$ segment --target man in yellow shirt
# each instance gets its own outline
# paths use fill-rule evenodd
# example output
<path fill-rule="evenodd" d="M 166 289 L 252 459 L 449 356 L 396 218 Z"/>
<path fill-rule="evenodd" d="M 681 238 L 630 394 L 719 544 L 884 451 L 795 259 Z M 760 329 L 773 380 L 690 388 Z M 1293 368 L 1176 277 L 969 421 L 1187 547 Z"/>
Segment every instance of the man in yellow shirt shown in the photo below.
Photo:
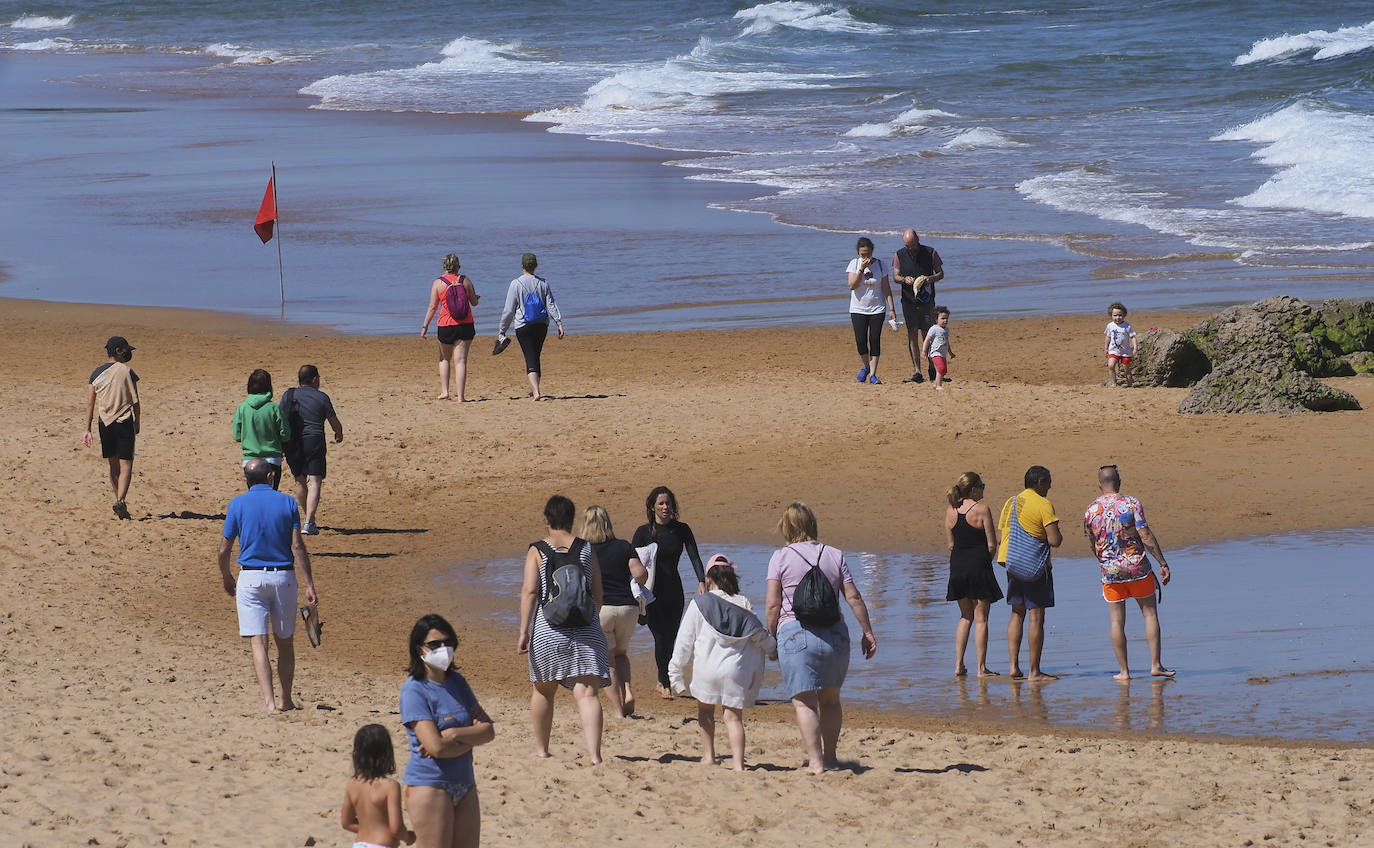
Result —
<path fill-rule="evenodd" d="M 1043 647 L 1045 609 L 1055 606 L 1051 565 L 1047 562 L 1042 577 L 1029 581 L 1019 580 L 1008 572 L 1007 601 L 1012 610 L 1007 629 L 1010 671 L 1012 679 L 1023 678 L 1032 681 L 1054 680 L 1058 677 L 1041 671 L 1040 664 Z M 1034 543 L 1056 549 L 1062 544 L 1063 538 L 1053 506 L 1046 496 L 1051 486 L 1051 476 L 1048 469 L 1039 465 L 1028 468 L 1024 478 L 1025 490 L 1006 501 L 1001 513 L 998 527 L 1000 540 L 997 557 L 999 564 L 1006 565 L 1012 514 L 1015 507 L 1017 525 L 1016 532 L 1028 535 Z M 1029 674 L 1023 674 L 1018 663 L 1024 624 L 1029 619 Z M 1048 558 L 1048 548 L 1043 553 Z"/>

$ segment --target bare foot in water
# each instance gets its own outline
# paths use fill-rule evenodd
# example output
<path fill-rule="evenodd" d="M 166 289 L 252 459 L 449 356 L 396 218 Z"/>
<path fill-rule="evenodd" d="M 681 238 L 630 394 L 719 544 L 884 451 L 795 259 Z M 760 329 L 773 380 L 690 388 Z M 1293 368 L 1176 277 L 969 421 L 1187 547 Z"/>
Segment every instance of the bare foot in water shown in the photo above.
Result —
<path fill-rule="evenodd" d="M 1131 677 L 1128 671 L 1123 671 L 1113 675 L 1113 679 L 1122 682 L 1128 682 L 1131 678 Z"/>
<path fill-rule="evenodd" d="M 989 669 L 986 667 L 981 667 L 978 671 L 978 677 L 983 678 L 983 677 L 1000 676 L 1000 673 Z"/>
<path fill-rule="evenodd" d="M 1172 678 L 1176 676 L 1176 671 L 1161 666 L 1151 669 L 1151 677 L 1166 678 Z"/>
<path fill-rule="evenodd" d="M 1036 671 L 1028 675 L 1026 679 L 1031 682 L 1046 682 L 1059 679 L 1060 678 L 1056 675 L 1049 674 L 1041 671 Z"/>
<path fill-rule="evenodd" d="M 1019 667 L 1014 667 L 1008 671 L 1012 680 L 1017 680 L 1024 679 L 1025 675 Z"/>
<path fill-rule="evenodd" d="M 961 663 L 956 667 L 955 676 L 960 677 L 967 676 L 968 672 L 967 666 Z"/>

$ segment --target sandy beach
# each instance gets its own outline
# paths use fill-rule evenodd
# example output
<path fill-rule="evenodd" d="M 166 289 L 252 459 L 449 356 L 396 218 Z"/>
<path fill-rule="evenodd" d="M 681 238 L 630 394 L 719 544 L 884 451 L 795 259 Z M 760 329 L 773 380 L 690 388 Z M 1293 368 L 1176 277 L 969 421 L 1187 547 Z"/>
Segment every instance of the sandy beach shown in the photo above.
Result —
<path fill-rule="evenodd" d="M 570 336 L 546 349 L 545 404 L 527 402 L 518 357 L 490 358 L 485 337 L 475 342 L 467 405 L 437 402 L 433 340 L 353 335 L 208 313 L 6 300 L 4 456 L 1 495 L 9 507 L 0 540 L 0 667 L 11 694 L 0 700 L 0 841 L 7 845 L 348 845 L 337 819 L 355 727 L 378 720 L 403 738 L 396 712 L 407 628 L 422 612 L 443 612 L 460 628 L 459 664 L 498 725 L 497 741 L 476 753 L 486 843 L 522 844 L 579 833 L 599 842 L 767 844 L 792 837 L 843 844 L 1080 845 L 1368 844 L 1373 754 L 1361 747 L 1098 732 L 1047 733 L 1016 724 L 970 727 L 943 717 L 851 709 L 840 749 L 850 767 L 822 777 L 826 813 L 802 815 L 818 781 L 805 777 L 790 706 L 768 705 L 748 715 L 750 773 L 700 768 L 692 704 L 641 699 L 641 717 L 607 723 L 604 766 L 584 766 L 569 700 L 559 701 L 552 762 L 529 758 L 526 673 L 512 633 L 485 623 L 484 609 L 516 600 L 437 582 L 453 563 L 517 556 L 542 530 L 538 512 L 551 492 L 606 505 L 624 537 L 642 520 L 643 493 L 660 482 L 673 486 L 698 537 L 771 544 L 781 506 L 800 498 L 816 508 L 823 540 L 839 546 L 939 551 L 944 490 L 960 471 L 980 470 L 996 503 L 1015 491 L 1027 464 L 1051 467 L 1062 515 L 1093 497 L 1092 473 L 1101 462 L 1119 462 L 1167 546 L 1297 530 L 1374 525 L 1368 412 L 1274 417 L 1178 417 L 1179 389 L 1109 390 L 1099 387 L 1100 316 L 954 322 L 954 382 L 946 392 L 897 383 L 904 372 L 894 343 L 879 387 L 856 385 L 848 328 Z M 331 451 L 318 537 L 310 539 L 326 639 L 317 651 L 298 639 L 297 713 L 257 716 L 251 665 L 213 563 L 226 502 L 242 488 L 228 421 L 252 367 L 271 370 L 280 394 L 301 362 L 317 363 L 347 432 Z M 114 332 L 134 343 L 144 412 L 127 523 L 111 515 L 104 462 L 80 445 L 85 380 Z M 1135 325 L 1185 327 L 1199 315 L 1139 313 Z M 1374 381 L 1353 377 L 1334 382 L 1374 405 Z M 1066 531 L 1066 550 L 1086 553 L 1081 536 Z"/>

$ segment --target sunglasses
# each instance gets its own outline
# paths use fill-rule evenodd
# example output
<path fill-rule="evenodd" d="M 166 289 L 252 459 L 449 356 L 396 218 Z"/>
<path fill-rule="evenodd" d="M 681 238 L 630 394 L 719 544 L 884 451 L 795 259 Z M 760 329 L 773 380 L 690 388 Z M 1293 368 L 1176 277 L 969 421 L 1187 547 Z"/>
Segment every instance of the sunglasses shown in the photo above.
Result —
<path fill-rule="evenodd" d="M 428 641 L 423 643 L 424 648 L 431 650 L 436 650 L 442 647 L 447 647 L 456 648 L 459 640 L 455 637 L 445 638 L 446 639 Z"/>

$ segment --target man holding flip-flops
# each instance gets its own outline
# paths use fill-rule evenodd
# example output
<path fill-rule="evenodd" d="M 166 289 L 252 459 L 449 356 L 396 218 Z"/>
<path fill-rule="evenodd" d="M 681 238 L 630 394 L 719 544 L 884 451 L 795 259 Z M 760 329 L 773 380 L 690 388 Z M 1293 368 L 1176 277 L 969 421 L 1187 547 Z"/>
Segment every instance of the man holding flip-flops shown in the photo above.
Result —
<path fill-rule="evenodd" d="M 298 590 L 297 570 L 303 578 L 309 605 L 318 603 L 312 576 L 310 559 L 304 544 L 297 502 L 293 496 L 273 490 L 273 476 L 280 470 L 264 460 L 252 459 L 243 467 L 249 490 L 230 501 L 217 558 L 225 592 L 237 600 L 240 635 L 250 640 L 255 671 L 262 691 L 264 712 L 297 709 L 291 694 L 295 664 L 293 639 L 296 625 Z M 268 633 L 274 635 L 278 653 L 278 675 L 281 685 L 281 700 L 275 700 L 271 667 L 268 658 Z M 234 539 L 239 539 L 239 558 L 240 572 L 236 581 L 229 568 Z"/>

